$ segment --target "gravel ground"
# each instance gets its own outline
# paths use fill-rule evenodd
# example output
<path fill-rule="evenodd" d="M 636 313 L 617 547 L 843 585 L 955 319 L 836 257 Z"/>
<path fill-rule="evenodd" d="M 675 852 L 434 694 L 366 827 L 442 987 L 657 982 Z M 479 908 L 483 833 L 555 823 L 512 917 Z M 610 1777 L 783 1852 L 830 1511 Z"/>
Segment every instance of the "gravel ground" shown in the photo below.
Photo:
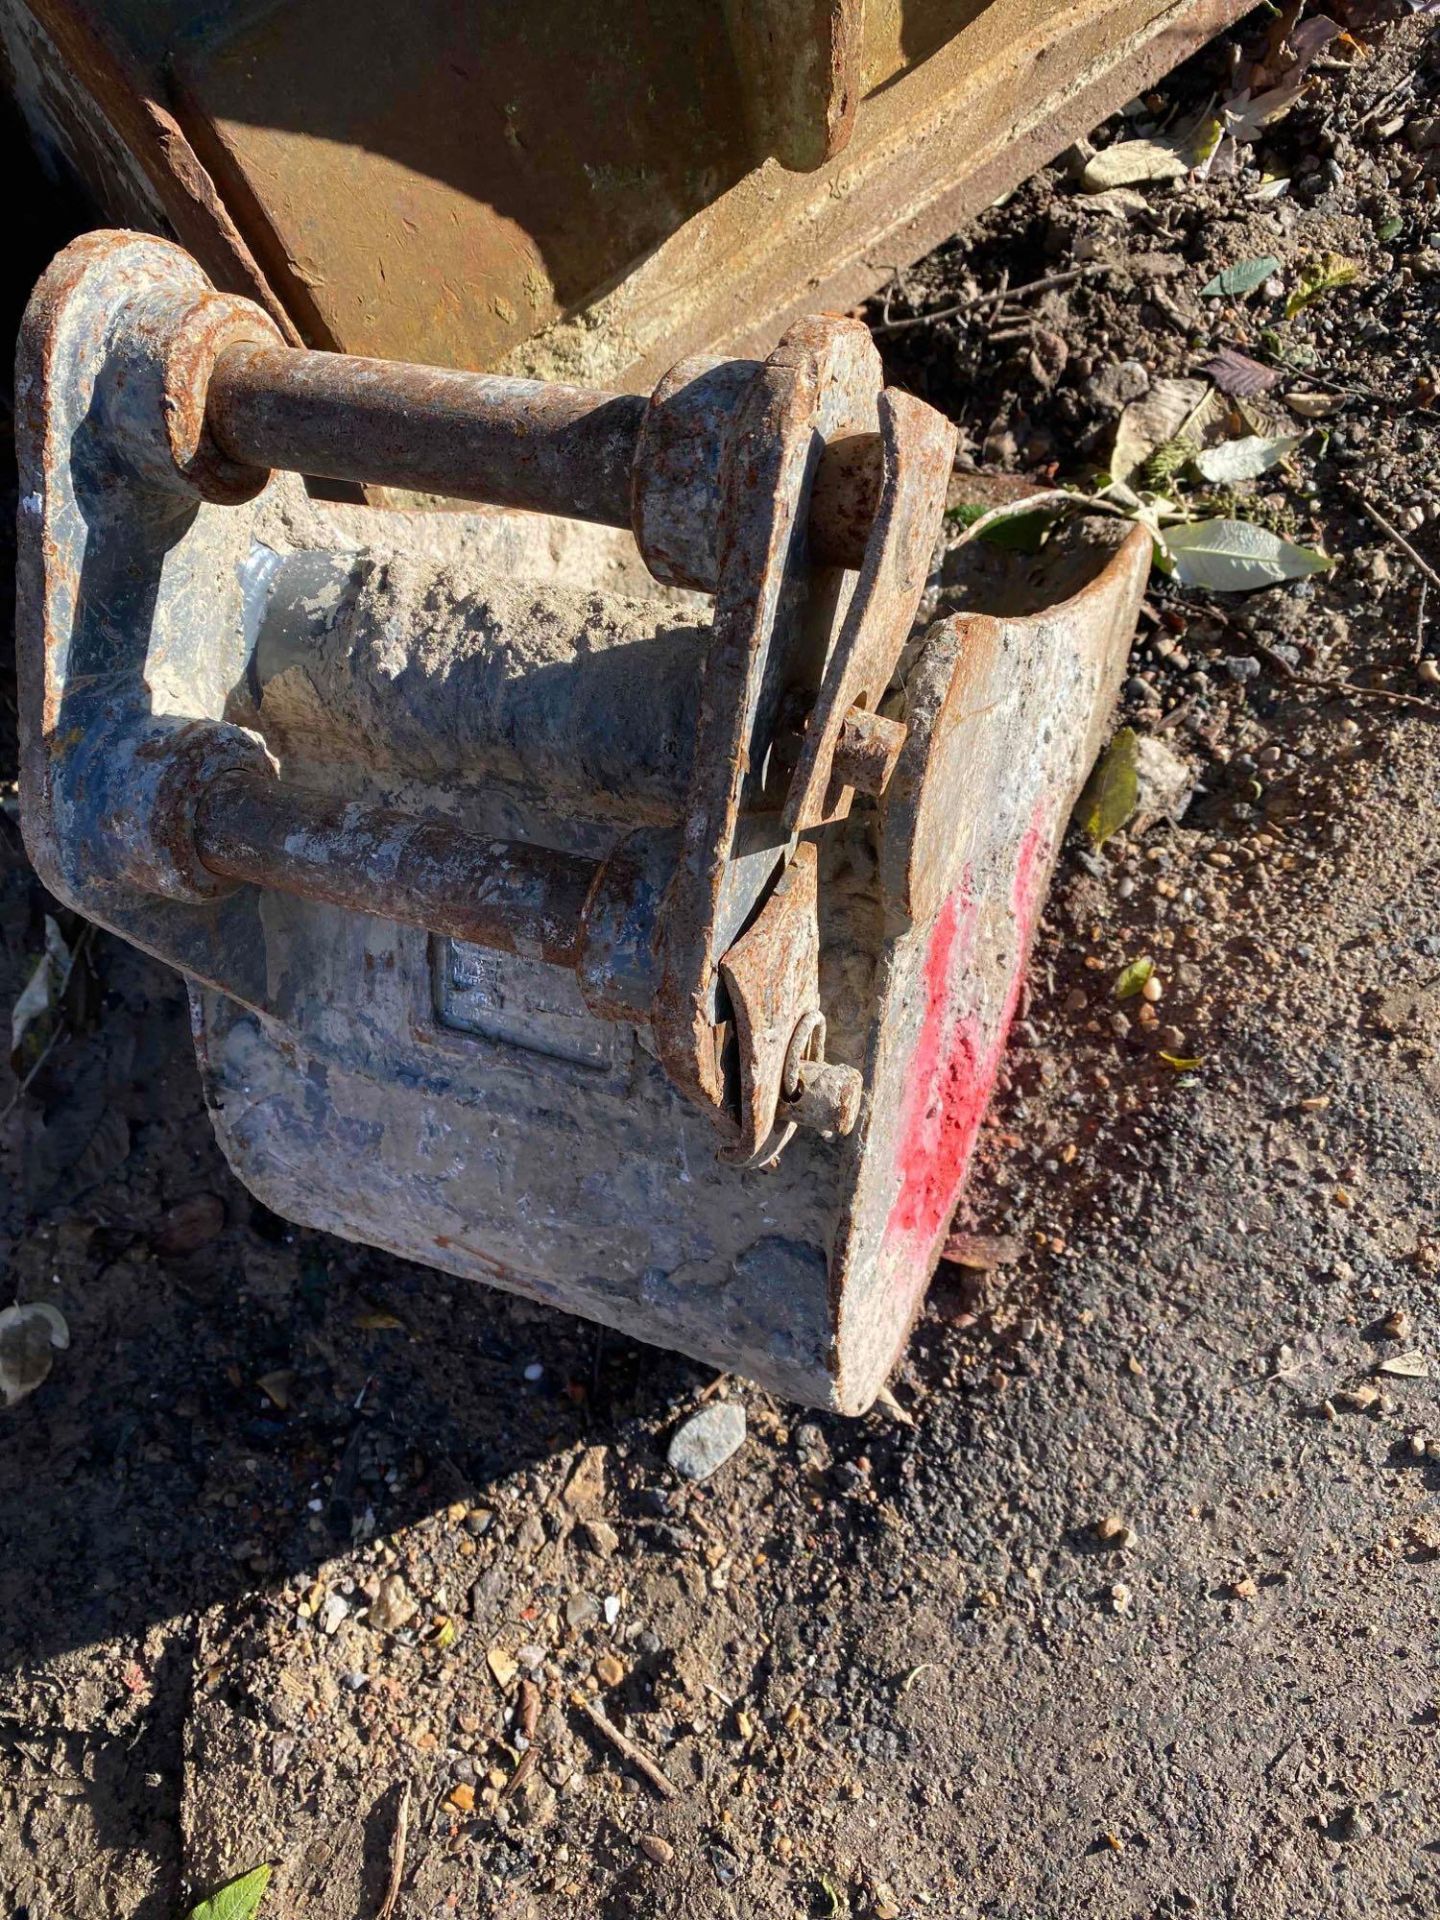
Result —
<path fill-rule="evenodd" d="M 1123 406 L 1231 346 L 1284 371 L 1269 397 L 1331 395 L 1295 460 L 1218 503 L 1336 556 L 1328 573 L 1241 599 L 1153 583 L 1120 718 L 1185 762 L 1195 789 L 1184 811 L 1066 851 L 955 1246 L 894 1385 L 894 1402 L 857 1423 L 812 1416 L 581 1323 L 280 1223 L 230 1180 L 203 1116 L 179 982 L 105 937 L 86 947 L 62 1039 L 0 1127 L 0 1241 L 14 1298 L 58 1304 L 73 1335 L 43 1386 L 0 1418 L 0 1906 L 25 1920 L 168 1920 L 229 1875 L 274 1861 L 264 1919 L 349 1920 L 378 1912 L 405 1833 L 397 1916 L 1169 1916 L 1424 1913 L 1440 1904 L 1436 1579 L 1440 1576 L 1440 1063 L 1439 596 L 1395 536 L 1440 566 L 1440 136 L 1434 18 L 1365 14 L 1315 62 L 1312 88 L 1233 173 L 1142 187 L 1143 205 L 1097 212 L 1071 155 L 896 284 L 871 310 L 894 375 L 959 418 L 966 461 L 1091 486 Z M 1232 92 L 1271 28 L 1259 15 L 1093 142 L 1100 147 Z M 0 820 L 0 993 L 13 1000 L 43 939 L 43 896 Z M 700 1408 L 746 1437 L 702 1485 L 667 1464 L 676 1429 Z M 1325 250 L 1358 262 L 1360 277 L 1285 321 L 1283 295 Z M 1273 253 L 1278 285 L 1229 302 L 1199 297 L 1216 271 Z M 957 316 L 894 324 L 998 289 L 1056 284 Z M 1116 1000 L 1121 971 L 1146 956 L 1148 992 Z M 1293 176 L 1283 198 L 1253 198 L 1266 173 Z"/>

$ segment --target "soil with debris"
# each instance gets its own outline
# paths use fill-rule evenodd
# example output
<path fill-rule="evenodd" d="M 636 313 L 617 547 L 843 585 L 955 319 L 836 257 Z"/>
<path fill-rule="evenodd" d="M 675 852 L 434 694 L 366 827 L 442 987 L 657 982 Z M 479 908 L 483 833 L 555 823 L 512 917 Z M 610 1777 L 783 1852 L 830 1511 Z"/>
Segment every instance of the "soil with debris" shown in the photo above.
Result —
<path fill-rule="evenodd" d="M 60 1308 L 71 1335 L 38 1388 L 0 1416 L 0 1903 L 9 1916 L 169 1920 L 229 1876 L 274 1862 L 263 1916 L 373 1916 L 398 1873 L 397 1916 L 1169 1915 L 1430 1912 L 1440 1900 L 1440 1702 L 1433 1648 L 1440 1566 L 1440 1054 L 1440 591 L 1402 547 L 1440 567 L 1440 54 L 1433 17 L 1366 16 L 1320 54 L 1299 104 L 1224 163 L 1097 209 L 1071 155 L 908 275 L 871 309 L 894 376 L 957 415 L 969 459 L 1093 488 L 1123 406 L 1231 348 L 1283 374 L 1266 397 L 1329 396 L 1292 461 L 1225 494 L 1224 508 L 1336 556 L 1331 571 L 1242 599 L 1154 582 L 1121 717 L 1194 787 L 1096 848 L 1072 835 L 955 1245 L 886 1406 L 857 1422 L 815 1417 L 589 1326 L 279 1222 L 230 1180 L 203 1116 L 180 982 L 120 943 L 56 922 L 79 955 L 54 1043 L 23 1091 L 1 1076 L 7 1293 Z M 1268 14 L 1212 49 L 1093 143 L 1161 131 L 1237 89 L 1273 28 Z M 34 969 L 48 905 L 23 860 L 10 799 L 0 827 L 0 991 L 9 1005 Z M 1333 251 L 1361 274 L 1283 317 L 1308 261 Z M 1269 253 L 1273 281 L 1234 300 L 1199 292 L 1225 267 Z M 910 327 L 893 323 L 995 291 L 1030 292 Z M 681 1467 L 735 1450 L 703 1481 Z"/>

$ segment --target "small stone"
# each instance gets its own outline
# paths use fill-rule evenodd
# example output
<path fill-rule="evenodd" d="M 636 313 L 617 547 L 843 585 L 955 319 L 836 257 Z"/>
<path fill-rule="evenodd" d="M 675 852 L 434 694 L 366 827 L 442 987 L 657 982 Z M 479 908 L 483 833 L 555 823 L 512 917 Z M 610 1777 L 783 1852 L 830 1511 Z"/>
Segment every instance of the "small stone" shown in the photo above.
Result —
<path fill-rule="evenodd" d="M 322 1633 L 333 1636 L 348 1615 L 350 1609 L 345 1599 L 336 1592 L 327 1595 L 320 1608 L 318 1618 L 318 1624 Z"/>
<path fill-rule="evenodd" d="M 447 1796 L 448 1803 L 461 1813 L 468 1814 L 473 1811 L 475 1803 L 475 1789 L 470 1783 L 462 1781 L 456 1784 Z"/>
<path fill-rule="evenodd" d="M 1126 1583 L 1116 1582 L 1110 1587 L 1109 1596 L 1114 1611 L 1120 1615 L 1129 1611 L 1133 1600 L 1133 1592 Z"/>
<path fill-rule="evenodd" d="M 595 1515 L 603 1505 L 606 1488 L 605 1473 L 607 1450 L 602 1444 L 587 1448 L 581 1453 L 569 1477 L 561 1497 L 562 1504 L 578 1517 L 585 1518 Z"/>
<path fill-rule="evenodd" d="M 1411 1318 L 1407 1310 L 1402 1307 L 1391 1311 L 1382 1322 L 1381 1329 L 1387 1338 L 1404 1341 L 1410 1338 L 1412 1331 Z"/>
<path fill-rule="evenodd" d="M 615 1655 L 606 1653 L 596 1661 L 594 1669 L 595 1675 L 602 1685 L 608 1688 L 612 1688 L 621 1684 L 626 1676 L 626 1667 Z"/>
<path fill-rule="evenodd" d="M 684 1478 L 696 1481 L 708 1479 L 738 1451 L 746 1439 L 746 1418 L 744 1406 L 732 1401 L 720 1401 L 702 1408 L 683 1422 L 672 1437 L 667 1454 L 668 1465 Z"/>
<path fill-rule="evenodd" d="M 515 1544 L 517 1552 L 527 1556 L 533 1555 L 541 1550 L 546 1544 L 546 1534 L 544 1525 L 538 1514 L 528 1513 L 521 1523 L 516 1535 Z"/>
<path fill-rule="evenodd" d="M 1103 1517 L 1095 1523 L 1094 1533 L 1100 1541 L 1119 1550 L 1124 1550 L 1134 1545 L 1138 1537 L 1133 1529 L 1118 1516 L 1111 1514 Z"/>
<path fill-rule="evenodd" d="M 591 1549 L 602 1557 L 611 1557 L 619 1548 L 619 1536 L 609 1523 L 598 1519 L 582 1521 L 582 1531 Z"/>
<path fill-rule="evenodd" d="M 674 1859 L 674 1847 L 660 1835 L 648 1834 L 640 1836 L 638 1844 L 645 1857 L 658 1866 L 668 1865 Z"/>
<path fill-rule="evenodd" d="M 503 1689 L 508 1688 L 518 1669 L 516 1660 L 503 1648 L 493 1647 L 487 1651 L 486 1662 L 497 1684 Z"/>
<path fill-rule="evenodd" d="M 1226 656 L 1221 663 L 1224 670 L 1230 679 L 1238 685 L 1257 679 L 1262 671 L 1262 662 L 1256 656 Z"/>
<path fill-rule="evenodd" d="M 599 1610 L 593 1597 L 583 1592 L 578 1592 L 571 1595 L 565 1604 L 565 1617 L 567 1626 L 574 1630 L 581 1630 L 597 1618 Z"/>
<path fill-rule="evenodd" d="M 1133 837 L 1143 831 L 1146 825 L 1165 817 L 1177 825 L 1189 804 L 1196 788 L 1196 774 L 1191 765 L 1153 735 L 1143 734 L 1138 738 L 1135 751 L 1135 767 L 1137 786 L 1137 811 L 1128 828 Z"/>
<path fill-rule="evenodd" d="M 418 1604 L 410 1595 L 402 1579 L 396 1574 L 391 1574 L 382 1581 L 378 1595 L 370 1604 L 368 1615 L 369 1624 L 377 1631 L 395 1632 L 406 1625 L 418 1612 Z"/>
<path fill-rule="evenodd" d="M 1229 1590 L 1233 1598 L 1244 1600 L 1253 1600 L 1258 1594 L 1258 1585 L 1252 1576 L 1246 1575 L 1230 1582 Z"/>
<path fill-rule="evenodd" d="M 1417 669 L 1417 676 L 1421 683 L 1428 686 L 1435 686 L 1440 685 L 1440 661 L 1429 657 L 1421 660 Z"/>
<path fill-rule="evenodd" d="M 621 1609 L 621 1598 L 615 1594 L 606 1595 L 603 1601 L 603 1614 L 607 1626 L 613 1628 L 618 1620 Z"/>
<path fill-rule="evenodd" d="M 1353 1388 L 1341 1391 L 1333 1397 L 1341 1405 L 1352 1411 L 1363 1412 L 1373 1407 L 1380 1397 L 1379 1389 L 1367 1383 L 1363 1383 Z"/>

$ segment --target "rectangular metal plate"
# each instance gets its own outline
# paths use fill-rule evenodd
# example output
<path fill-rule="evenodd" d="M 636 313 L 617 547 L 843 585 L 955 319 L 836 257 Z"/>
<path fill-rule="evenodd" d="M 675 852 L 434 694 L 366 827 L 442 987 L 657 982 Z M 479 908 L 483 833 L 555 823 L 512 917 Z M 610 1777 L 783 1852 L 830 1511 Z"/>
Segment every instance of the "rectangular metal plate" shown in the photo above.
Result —
<path fill-rule="evenodd" d="M 433 942 L 436 1012 L 442 1025 L 571 1063 L 604 1071 L 615 1065 L 616 1030 L 612 1024 L 598 1019 L 586 1008 L 573 971 L 445 938 Z"/>

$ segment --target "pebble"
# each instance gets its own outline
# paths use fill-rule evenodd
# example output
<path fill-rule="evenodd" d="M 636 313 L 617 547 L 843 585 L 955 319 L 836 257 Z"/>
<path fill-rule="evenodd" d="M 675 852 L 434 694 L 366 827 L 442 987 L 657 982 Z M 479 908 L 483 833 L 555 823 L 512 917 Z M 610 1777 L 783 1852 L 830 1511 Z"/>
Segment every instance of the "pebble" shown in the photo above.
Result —
<path fill-rule="evenodd" d="M 1417 671 L 1417 677 L 1422 684 L 1430 686 L 1440 685 L 1440 662 L 1432 658 L 1425 658 L 1419 664 Z"/>
<path fill-rule="evenodd" d="M 582 1523 L 582 1530 L 591 1549 L 602 1557 L 611 1557 L 619 1549 L 619 1537 L 615 1530 L 607 1521 L 591 1519 Z"/>
<path fill-rule="evenodd" d="M 605 1688 L 619 1686 L 626 1676 L 626 1667 L 614 1654 L 604 1654 L 596 1661 L 594 1669 L 595 1676 Z"/>
<path fill-rule="evenodd" d="M 668 1865 L 674 1858 L 674 1847 L 661 1836 L 653 1834 L 641 1835 L 638 1843 L 641 1851 L 651 1862 L 659 1866 Z"/>
<path fill-rule="evenodd" d="M 334 1635 L 349 1613 L 347 1601 L 337 1593 L 327 1595 L 320 1608 L 318 1619 L 320 1630 L 327 1635 Z"/>
<path fill-rule="evenodd" d="M 599 1610 L 593 1597 L 583 1592 L 578 1592 L 571 1595 L 565 1606 L 565 1617 L 567 1626 L 574 1630 L 583 1628 L 597 1618 Z"/>
<path fill-rule="evenodd" d="M 744 1407 L 737 1402 L 720 1401 L 702 1408 L 683 1422 L 672 1437 L 666 1456 L 670 1467 L 685 1478 L 696 1481 L 706 1480 L 729 1460 L 745 1442 L 747 1427 Z"/>
<path fill-rule="evenodd" d="M 418 1603 L 411 1597 L 400 1575 L 391 1574 L 383 1580 L 376 1598 L 370 1604 L 368 1618 L 371 1627 L 381 1632 L 395 1632 L 407 1624 L 418 1613 Z"/>
<path fill-rule="evenodd" d="M 486 1662 L 497 1684 L 503 1689 L 507 1687 L 515 1676 L 517 1669 L 517 1662 L 504 1648 L 493 1647 L 486 1653 Z"/>
<path fill-rule="evenodd" d="M 604 1502 L 607 1449 L 599 1444 L 585 1449 L 578 1458 L 561 1495 L 562 1503 L 580 1518 L 594 1518 Z"/>

